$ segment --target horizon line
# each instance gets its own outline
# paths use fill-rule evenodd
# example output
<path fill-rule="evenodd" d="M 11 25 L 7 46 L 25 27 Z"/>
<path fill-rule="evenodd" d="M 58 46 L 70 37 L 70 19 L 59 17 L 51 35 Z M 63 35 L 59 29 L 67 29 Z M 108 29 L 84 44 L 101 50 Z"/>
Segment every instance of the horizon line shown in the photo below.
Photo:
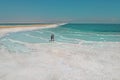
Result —
<path fill-rule="evenodd" d="M 74 24 L 120 24 L 120 23 L 114 22 L 0 22 L 0 26 L 2 24 L 57 24 L 61 23 Z"/>

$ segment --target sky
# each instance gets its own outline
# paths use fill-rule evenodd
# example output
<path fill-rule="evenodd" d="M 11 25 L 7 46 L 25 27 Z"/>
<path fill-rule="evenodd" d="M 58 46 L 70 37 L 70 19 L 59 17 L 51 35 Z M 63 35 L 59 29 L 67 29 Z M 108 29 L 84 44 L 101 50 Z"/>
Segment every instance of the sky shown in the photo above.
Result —
<path fill-rule="evenodd" d="M 45 23 L 54 22 L 65 22 L 82 23 L 120 23 L 120 0 L 0 0 L 0 23 L 13 22 L 40 22 L 42 23 L 47 22 Z"/>

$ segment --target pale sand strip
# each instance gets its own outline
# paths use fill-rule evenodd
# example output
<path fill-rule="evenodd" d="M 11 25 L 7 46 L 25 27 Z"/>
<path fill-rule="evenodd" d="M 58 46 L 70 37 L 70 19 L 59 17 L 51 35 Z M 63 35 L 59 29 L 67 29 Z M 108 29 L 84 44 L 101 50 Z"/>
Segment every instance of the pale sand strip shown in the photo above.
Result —
<path fill-rule="evenodd" d="M 47 28 L 53 28 L 58 26 L 58 24 L 41 24 L 39 25 L 25 25 L 11 26 L 0 26 L 0 37 L 4 36 L 5 35 L 10 32 L 15 32 L 22 31 L 33 30 Z"/>
<path fill-rule="evenodd" d="M 29 25 L 4 25 L 0 26 L 0 29 L 5 28 L 17 28 L 24 27 L 22 28 L 27 27 L 36 27 L 34 26 L 39 27 L 44 27 L 52 25 L 56 25 L 54 24 L 33 24 Z"/>

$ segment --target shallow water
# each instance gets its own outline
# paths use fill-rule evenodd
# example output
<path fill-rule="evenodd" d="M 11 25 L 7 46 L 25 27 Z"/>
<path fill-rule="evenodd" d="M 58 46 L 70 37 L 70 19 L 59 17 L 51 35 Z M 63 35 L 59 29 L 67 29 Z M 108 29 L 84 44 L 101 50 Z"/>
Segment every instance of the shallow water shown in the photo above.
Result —
<path fill-rule="evenodd" d="M 9 48 L 7 49 L 15 51 L 13 50 L 14 48 L 17 52 L 20 47 L 20 52 L 22 49 L 22 45 L 23 47 L 23 51 L 25 51 L 24 49 L 26 48 L 27 51 L 27 48 L 25 47 L 24 46 L 25 44 L 23 43 L 49 43 L 50 38 L 51 34 L 54 34 L 55 36 L 55 42 L 62 43 L 72 43 L 77 44 L 82 41 L 89 41 L 106 42 L 120 42 L 120 24 L 66 24 L 55 28 L 51 28 L 35 30 L 31 31 L 25 31 L 10 33 L 7 35 L 1 38 L 0 39 L 0 43 L 2 43 L 4 47 Z M 19 48 L 15 48 L 18 47 L 19 47 Z"/>

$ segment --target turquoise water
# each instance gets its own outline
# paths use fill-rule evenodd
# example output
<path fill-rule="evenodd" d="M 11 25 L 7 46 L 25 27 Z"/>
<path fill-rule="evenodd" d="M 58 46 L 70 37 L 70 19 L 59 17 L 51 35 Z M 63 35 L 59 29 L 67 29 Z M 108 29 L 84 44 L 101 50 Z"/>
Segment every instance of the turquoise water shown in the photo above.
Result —
<path fill-rule="evenodd" d="M 19 46 L 19 48 L 24 48 L 25 50 L 25 47 L 21 47 L 25 45 L 23 44 L 25 43 L 49 43 L 51 33 L 52 35 L 52 32 L 55 36 L 55 40 L 56 42 L 69 43 L 79 43 L 81 41 L 96 41 L 101 42 L 99 41 L 104 42 L 120 42 L 120 24 L 66 24 L 55 28 L 51 28 L 35 30 L 31 31 L 24 31 L 20 32 L 10 33 L 7 35 L 1 38 L 0 39 L 1 44 L 2 44 L 7 47 L 12 49 L 17 46 Z M 23 41 L 24 43 L 22 43 Z"/>

